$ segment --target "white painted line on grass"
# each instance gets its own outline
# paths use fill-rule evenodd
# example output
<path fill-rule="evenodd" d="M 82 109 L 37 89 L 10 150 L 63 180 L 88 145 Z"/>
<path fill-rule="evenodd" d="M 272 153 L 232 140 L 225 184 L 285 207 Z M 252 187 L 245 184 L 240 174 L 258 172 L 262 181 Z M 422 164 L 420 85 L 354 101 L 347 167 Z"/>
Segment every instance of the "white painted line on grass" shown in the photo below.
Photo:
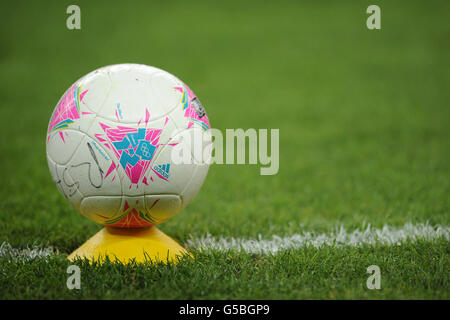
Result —
<path fill-rule="evenodd" d="M 327 233 L 317 233 L 306 231 L 288 236 L 282 237 L 275 235 L 266 239 L 260 236 L 256 239 L 215 237 L 208 235 L 187 240 L 186 245 L 189 248 L 205 251 L 212 250 L 224 251 L 233 250 L 252 253 L 261 253 L 265 254 L 278 252 L 282 250 L 306 247 L 314 247 L 319 248 L 325 246 L 350 246 L 373 245 L 377 244 L 390 246 L 399 245 L 407 241 L 416 241 L 420 239 L 429 240 L 443 238 L 450 241 L 450 228 L 446 226 L 431 226 L 428 224 L 416 224 L 408 223 L 401 227 L 392 227 L 387 225 L 380 229 L 373 228 L 369 225 L 365 230 L 356 230 L 349 232 L 342 226 L 334 231 Z"/>

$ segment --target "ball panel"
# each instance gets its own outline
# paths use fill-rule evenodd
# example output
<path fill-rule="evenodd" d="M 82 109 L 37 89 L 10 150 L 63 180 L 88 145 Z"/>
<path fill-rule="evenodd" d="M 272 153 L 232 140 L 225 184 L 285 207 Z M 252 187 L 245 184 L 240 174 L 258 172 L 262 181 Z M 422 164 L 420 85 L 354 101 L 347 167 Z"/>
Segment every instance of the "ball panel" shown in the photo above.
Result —
<path fill-rule="evenodd" d="M 47 155 L 56 163 L 60 165 L 67 164 L 72 157 L 75 152 L 83 139 L 85 135 L 80 131 L 69 129 L 65 129 L 50 133 L 47 144 Z"/>
<path fill-rule="evenodd" d="M 103 71 L 99 70 L 92 72 L 87 75 L 79 80 L 78 84 L 84 94 L 83 98 L 81 102 L 81 106 L 86 108 L 89 110 L 84 110 L 85 114 L 92 113 L 97 113 L 101 109 L 104 104 L 106 99 L 111 91 L 111 80 L 108 74 Z"/>
<path fill-rule="evenodd" d="M 195 164 L 201 164 L 210 163 L 213 144 L 212 143 L 212 136 L 210 130 L 206 131 L 199 126 L 195 124 L 189 128 L 181 132 L 184 140 L 185 140 L 185 143 L 188 143 L 192 154 L 193 160 Z"/>
<path fill-rule="evenodd" d="M 102 107 L 97 113 L 102 117 L 113 121 L 137 123 L 142 115 L 153 105 L 157 105 L 157 100 L 152 96 L 150 86 L 150 79 L 152 75 L 136 70 L 124 69 L 109 74 L 111 81 L 111 90 Z"/>
<path fill-rule="evenodd" d="M 176 195 L 145 195 L 145 205 L 147 214 L 150 218 L 155 224 L 161 223 L 174 216 L 180 212 L 182 203 L 180 196 Z"/>
<path fill-rule="evenodd" d="M 130 197 L 108 196 L 94 196 L 86 197 L 82 200 L 80 210 L 83 215 L 96 222 L 109 227 L 128 228 L 137 228 L 146 227 L 160 223 L 175 215 L 180 211 L 181 205 L 181 200 L 179 196 L 175 195 L 153 195 L 149 196 Z"/>
<path fill-rule="evenodd" d="M 156 97 L 158 101 L 157 105 L 152 106 L 152 118 L 155 119 L 166 116 L 174 111 L 179 110 L 181 105 L 181 99 L 182 95 L 180 91 L 175 88 L 180 87 L 180 83 L 177 78 L 168 73 L 164 71 L 157 72 L 152 78 L 151 81 L 152 94 Z"/>
<path fill-rule="evenodd" d="M 83 196 L 79 190 L 77 184 L 69 174 L 66 166 L 62 166 L 57 164 L 47 155 L 48 166 L 52 177 L 59 191 L 76 210 L 79 210 L 79 206 Z"/>
<path fill-rule="evenodd" d="M 112 66 L 103 70 L 109 77 L 111 87 L 108 95 L 100 108 L 96 111 L 100 117 L 113 121 L 117 121 L 125 123 L 136 123 L 141 119 L 142 115 L 149 114 L 152 119 L 158 119 L 164 117 L 179 105 L 179 93 L 173 88 L 177 85 L 176 78 L 164 71 L 154 68 L 148 68 L 141 65 L 128 65 L 123 67 Z"/>
<path fill-rule="evenodd" d="M 172 136 L 170 143 L 163 146 L 153 162 L 150 171 L 149 169 L 146 176 L 145 195 L 158 194 L 180 194 L 190 180 L 195 170 L 195 165 L 192 157 L 190 145 L 186 145 L 186 141 L 182 139 L 183 131 Z M 172 159 L 172 152 L 177 152 L 178 149 L 181 152 L 186 151 L 187 163 L 175 163 Z"/>
<path fill-rule="evenodd" d="M 184 190 L 180 194 L 183 200 L 183 204 L 182 209 L 183 209 L 195 198 L 204 182 L 204 181 L 209 170 L 209 165 L 205 164 L 201 165 L 197 165 L 194 173 L 190 181 L 186 186 Z"/>

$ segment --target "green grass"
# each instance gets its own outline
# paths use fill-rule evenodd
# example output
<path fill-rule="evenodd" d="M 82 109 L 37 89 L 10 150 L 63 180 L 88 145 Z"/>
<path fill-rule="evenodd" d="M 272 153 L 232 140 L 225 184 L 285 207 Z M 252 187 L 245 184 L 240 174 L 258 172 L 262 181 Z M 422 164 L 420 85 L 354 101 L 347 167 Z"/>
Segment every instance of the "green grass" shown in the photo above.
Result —
<path fill-rule="evenodd" d="M 161 225 L 161 229 L 179 241 L 206 234 L 245 237 L 293 234 L 304 229 L 326 231 L 338 225 L 353 228 L 369 223 L 378 228 L 386 224 L 400 226 L 407 222 L 450 225 L 450 169 L 449 46 L 448 1 L 407 1 L 381 2 L 382 30 L 370 32 L 365 26 L 365 10 L 371 1 L 348 1 L 315 2 L 222 2 L 120 3 L 79 1 L 82 13 L 82 31 L 68 31 L 65 26 L 67 1 L 37 3 L 20 1 L 1 3 L 0 35 L 2 44 L 0 52 L 0 169 L 0 240 L 19 248 L 32 244 L 56 246 L 62 254 L 47 261 L 14 262 L 0 257 L 0 298 L 397 298 L 431 298 L 448 299 L 449 260 L 450 246 L 445 240 L 411 243 L 398 247 L 300 249 L 276 256 L 256 256 L 234 253 L 195 253 L 197 259 L 184 261 L 177 266 L 131 267 L 108 265 L 98 268 L 82 264 L 82 290 L 74 292 L 65 288 L 67 262 L 65 256 L 101 228 L 74 211 L 57 191 L 48 171 L 45 155 L 45 134 L 51 113 L 60 96 L 79 77 L 100 66 L 125 62 L 143 63 L 159 67 L 177 75 L 192 87 L 205 106 L 213 128 L 280 128 L 280 172 L 274 176 L 260 176 L 258 166 L 213 165 L 199 195 L 180 215 Z M 383 276 L 382 291 L 365 290 L 366 269 L 369 264 L 380 264 Z"/>

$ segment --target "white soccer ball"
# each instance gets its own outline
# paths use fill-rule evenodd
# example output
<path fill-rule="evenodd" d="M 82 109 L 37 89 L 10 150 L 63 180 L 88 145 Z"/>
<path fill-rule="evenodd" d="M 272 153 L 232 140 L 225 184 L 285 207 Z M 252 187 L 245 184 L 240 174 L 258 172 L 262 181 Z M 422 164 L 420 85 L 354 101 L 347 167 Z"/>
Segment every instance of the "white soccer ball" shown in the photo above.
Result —
<path fill-rule="evenodd" d="M 97 69 L 78 80 L 67 90 L 58 103 L 51 117 L 47 133 L 47 156 L 50 172 L 59 190 L 78 211 L 89 219 L 106 226 L 125 228 L 139 228 L 161 223 L 181 211 L 196 195 L 203 183 L 209 168 L 209 159 L 196 159 L 193 140 L 181 138 L 201 133 L 204 151 L 211 144 L 209 120 L 199 100 L 187 85 L 174 76 L 164 71 L 150 66 L 133 64 L 120 64 Z M 180 163 L 172 161 L 171 152 L 181 145 L 190 151 L 191 161 Z"/>

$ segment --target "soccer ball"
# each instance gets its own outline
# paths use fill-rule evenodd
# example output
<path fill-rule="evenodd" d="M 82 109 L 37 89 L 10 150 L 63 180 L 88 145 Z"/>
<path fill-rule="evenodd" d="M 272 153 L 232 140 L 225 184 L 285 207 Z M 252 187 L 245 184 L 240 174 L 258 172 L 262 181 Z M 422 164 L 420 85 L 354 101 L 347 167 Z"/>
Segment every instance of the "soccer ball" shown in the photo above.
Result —
<path fill-rule="evenodd" d="M 82 215 L 102 225 L 123 228 L 141 228 L 160 223 L 179 213 L 196 195 L 203 183 L 209 168 L 208 159 L 196 159 L 193 142 L 199 139 L 181 139 L 201 132 L 204 151 L 212 143 L 209 120 L 201 103 L 187 85 L 174 76 L 160 69 L 144 65 L 130 64 L 120 64 L 97 69 L 78 80 L 67 90 L 57 104 L 49 123 L 46 142 L 47 158 L 50 172 L 60 192 Z M 190 152 L 191 161 L 176 163 L 172 160 L 171 152 L 181 145 Z"/>

